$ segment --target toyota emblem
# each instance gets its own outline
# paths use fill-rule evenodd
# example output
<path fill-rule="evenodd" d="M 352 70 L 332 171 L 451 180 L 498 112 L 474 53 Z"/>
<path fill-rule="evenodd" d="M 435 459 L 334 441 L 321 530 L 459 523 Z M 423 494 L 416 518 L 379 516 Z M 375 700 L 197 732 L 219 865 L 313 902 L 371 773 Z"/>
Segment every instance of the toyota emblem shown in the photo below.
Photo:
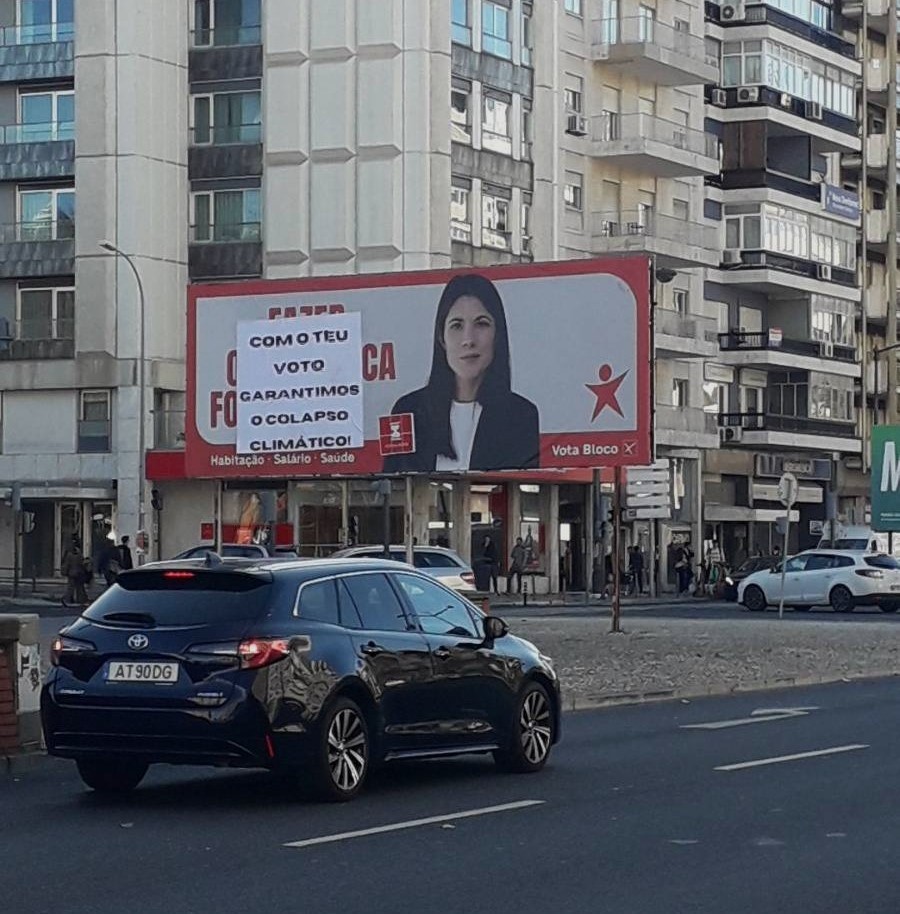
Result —
<path fill-rule="evenodd" d="M 130 648 L 134 650 L 142 650 L 149 646 L 149 640 L 146 635 L 137 633 L 129 637 L 127 643 Z"/>

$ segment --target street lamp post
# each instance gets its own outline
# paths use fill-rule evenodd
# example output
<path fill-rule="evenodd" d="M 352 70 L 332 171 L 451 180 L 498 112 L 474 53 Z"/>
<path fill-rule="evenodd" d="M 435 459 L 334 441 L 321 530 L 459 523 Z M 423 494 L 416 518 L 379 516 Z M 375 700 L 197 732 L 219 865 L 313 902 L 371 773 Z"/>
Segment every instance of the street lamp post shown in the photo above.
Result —
<path fill-rule="evenodd" d="M 139 401 L 138 456 L 139 461 L 138 474 L 139 495 L 138 514 L 138 533 L 143 535 L 144 543 L 138 543 L 144 553 L 147 549 L 147 535 L 145 527 L 145 442 L 146 396 L 145 335 L 145 298 L 143 285 L 140 274 L 131 255 L 127 254 L 111 242 L 105 240 L 99 242 L 99 248 L 123 258 L 133 273 L 136 281 L 139 295 Z M 138 560 L 140 564 L 140 552 Z"/>

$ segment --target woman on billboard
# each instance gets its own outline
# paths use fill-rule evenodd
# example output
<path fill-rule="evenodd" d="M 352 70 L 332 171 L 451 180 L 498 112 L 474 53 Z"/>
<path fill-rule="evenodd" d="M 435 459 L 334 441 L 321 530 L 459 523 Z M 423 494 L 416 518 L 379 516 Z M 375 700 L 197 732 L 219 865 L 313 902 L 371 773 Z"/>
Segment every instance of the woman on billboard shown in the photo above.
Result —
<path fill-rule="evenodd" d="M 432 366 L 427 385 L 398 399 L 391 414 L 413 414 L 416 452 L 406 455 L 392 455 L 385 459 L 384 472 L 455 472 L 529 468 L 539 467 L 539 420 L 536 405 L 511 390 L 510 353 L 507 323 L 500 295 L 492 282 L 479 274 L 462 274 L 453 277 L 445 287 L 438 305 L 434 327 Z"/>

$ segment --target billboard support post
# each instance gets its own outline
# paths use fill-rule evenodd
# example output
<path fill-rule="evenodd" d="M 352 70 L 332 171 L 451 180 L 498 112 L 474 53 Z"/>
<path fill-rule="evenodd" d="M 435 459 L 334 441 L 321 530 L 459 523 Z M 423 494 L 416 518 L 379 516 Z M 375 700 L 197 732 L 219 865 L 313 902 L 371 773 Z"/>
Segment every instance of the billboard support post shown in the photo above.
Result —
<path fill-rule="evenodd" d="M 614 470 L 613 519 L 613 589 L 611 633 L 621 633 L 621 606 L 620 602 L 621 590 L 620 532 L 621 516 L 621 468 L 617 465 Z"/>

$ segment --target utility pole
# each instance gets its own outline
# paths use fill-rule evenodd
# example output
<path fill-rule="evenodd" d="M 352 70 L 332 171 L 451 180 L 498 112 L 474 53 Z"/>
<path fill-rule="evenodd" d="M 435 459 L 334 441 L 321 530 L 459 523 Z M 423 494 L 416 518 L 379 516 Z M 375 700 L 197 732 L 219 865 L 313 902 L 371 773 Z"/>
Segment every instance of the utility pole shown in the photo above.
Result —
<path fill-rule="evenodd" d="M 888 84 L 886 121 L 887 159 L 886 196 L 888 231 L 886 261 L 887 269 L 887 315 L 885 349 L 897 343 L 897 178 L 897 65 L 898 15 L 895 6 L 892 2 L 888 7 L 887 54 Z M 897 357 L 891 356 L 887 361 L 887 424 L 893 424 L 897 418 Z"/>
<path fill-rule="evenodd" d="M 621 506 L 621 490 L 622 472 L 621 467 L 616 466 L 614 470 L 613 517 L 613 537 L 612 556 L 613 588 L 611 633 L 621 633 L 621 585 L 620 558 L 619 554 L 620 546 Z"/>
<path fill-rule="evenodd" d="M 868 271 L 867 267 L 868 249 L 867 235 L 868 225 L 868 97 L 866 53 L 868 29 L 868 13 L 866 0 L 862 4 L 860 57 L 862 77 L 860 92 L 861 130 L 860 219 L 861 242 L 860 246 L 861 268 L 861 313 L 860 317 L 861 339 L 860 355 L 862 386 L 860 425 L 862 444 L 862 472 L 868 472 L 870 455 L 869 451 L 870 429 L 867 405 L 868 397 Z M 874 388 L 873 395 L 876 413 L 878 398 L 877 360 L 874 366 Z"/>

